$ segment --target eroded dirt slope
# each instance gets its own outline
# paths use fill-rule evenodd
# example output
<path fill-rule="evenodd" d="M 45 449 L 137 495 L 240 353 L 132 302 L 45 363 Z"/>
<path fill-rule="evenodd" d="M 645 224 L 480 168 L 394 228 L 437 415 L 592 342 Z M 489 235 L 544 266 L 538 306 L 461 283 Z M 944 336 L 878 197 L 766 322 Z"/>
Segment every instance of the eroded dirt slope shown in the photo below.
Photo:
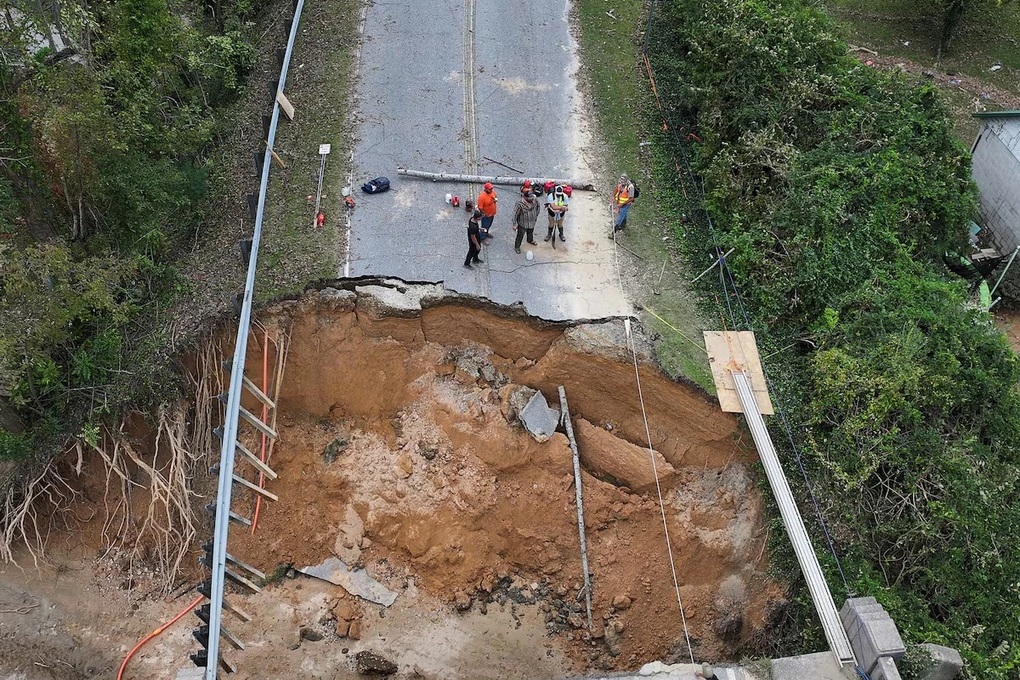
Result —
<path fill-rule="evenodd" d="M 656 463 L 686 616 L 697 660 L 730 661 L 778 608 L 782 593 L 764 576 L 767 558 L 759 495 L 747 466 L 755 455 L 741 444 L 737 422 L 699 392 L 669 380 L 648 363 L 644 342 L 636 336 L 653 456 L 649 456 L 631 356 L 620 321 L 571 326 L 527 318 L 518 311 L 395 281 L 349 282 L 264 311 L 259 321 L 291 335 L 277 426 L 281 435 L 271 463 L 281 476 L 267 486 L 281 501 L 263 505 L 256 535 L 233 528 L 229 551 L 276 577 L 258 594 L 229 596 L 254 616 L 250 624 L 227 618 L 227 626 L 249 645 L 243 652 L 227 650 L 243 678 L 357 678 L 353 655 L 370 649 L 397 663 L 399 678 L 560 678 L 597 669 L 635 669 L 647 661 L 688 658 L 667 555 L 651 460 Z M 111 499 L 100 460 L 81 460 L 80 499 L 50 536 L 50 562 L 39 569 L 4 569 L 4 605 L 36 605 L 23 614 L 0 616 L 0 670 L 31 678 L 113 677 L 123 655 L 140 638 L 179 611 L 194 595 L 186 590 L 202 573 L 191 564 L 169 597 L 144 557 L 108 549 L 115 533 L 103 521 Z M 594 600 L 594 631 L 585 625 L 570 446 L 562 433 L 540 443 L 522 430 L 514 399 L 535 388 L 555 403 L 558 385 L 566 387 L 579 442 Z M 335 556 L 362 567 L 399 595 L 389 609 L 346 595 L 342 588 L 288 571 Z M 191 616 L 142 649 L 124 678 L 171 678 L 197 647 L 189 633 L 198 620 Z M 199 471 L 194 481 L 196 510 L 209 500 L 212 478 Z M 252 499 L 238 491 L 234 511 L 249 516 Z M 260 368 L 263 359 L 253 344 L 247 366 Z M 136 450 L 145 452 L 148 440 L 137 424 Z"/>

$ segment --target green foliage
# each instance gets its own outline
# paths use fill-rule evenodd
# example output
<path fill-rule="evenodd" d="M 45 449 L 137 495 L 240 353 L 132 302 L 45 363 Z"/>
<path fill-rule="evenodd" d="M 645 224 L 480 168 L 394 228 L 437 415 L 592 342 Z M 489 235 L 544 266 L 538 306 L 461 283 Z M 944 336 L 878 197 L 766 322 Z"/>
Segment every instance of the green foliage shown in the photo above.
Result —
<path fill-rule="evenodd" d="M 0 228 L 0 384 L 27 430 L 0 438 L 0 457 L 17 458 L 54 447 L 61 433 L 94 436 L 97 418 L 132 399 L 148 400 L 175 387 L 165 366 L 157 365 L 158 337 L 140 337 L 139 316 L 152 306 L 164 306 L 187 288 L 171 264 L 181 242 L 190 243 L 208 205 L 212 150 L 218 114 L 239 92 L 256 56 L 250 41 L 251 0 L 215 0 L 206 7 L 217 19 L 182 14 L 182 5 L 164 0 L 101 0 L 90 4 L 61 0 L 51 5 L 27 8 L 16 21 L 0 24 Z M 46 34 L 59 9 L 64 40 L 74 48 L 74 59 L 34 47 L 33 33 Z"/>
<path fill-rule="evenodd" d="M 805 448 L 815 484 L 826 493 L 838 531 L 853 544 L 857 589 L 887 600 L 911 641 L 929 640 L 961 647 L 976 678 L 1010 678 L 1020 619 L 1001 614 L 1020 610 L 1020 565 L 1013 542 L 1020 527 L 1018 453 L 1015 443 L 1020 437 L 1020 364 L 986 313 L 971 308 L 964 284 L 947 274 L 940 256 L 963 243 L 975 202 L 968 155 L 953 139 L 946 111 L 933 87 L 864 67 L 850 58 L 828 19 L 802 0 L 682 0 L 657 4 L 652 36 L 653 61 L 663 102 L 680 118 L 697 126 L 702 143 L 690 150 L 705 185 L 705 203 L 724 249 L 735 248 L 729 260 L 764 348 L 788 348 L 770 362 Z M 695 256 L 703 246 L 705 232 L 687 229 L 688 248 Z M 668 140 L 658 140 L 659 154 L 675 153 Z M 663 191 L 663 201 L 680 205 L 679 197 Z"/>

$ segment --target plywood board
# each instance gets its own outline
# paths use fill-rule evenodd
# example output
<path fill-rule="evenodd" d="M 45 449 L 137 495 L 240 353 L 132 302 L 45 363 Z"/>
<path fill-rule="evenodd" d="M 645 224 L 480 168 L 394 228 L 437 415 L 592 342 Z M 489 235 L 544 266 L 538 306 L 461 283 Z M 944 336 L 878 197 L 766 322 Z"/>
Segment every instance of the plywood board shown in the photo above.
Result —
<path fill-rule="evenodd" d="M 276 99 L 279 104 L 280 104 L 281 108 L 287 116 L 289 120 L 294 120 L 295 109 L 283 92 L 277 92 Z"/>
<path fill-rule="evenodd" d="M 732 371 L 742 371 L 747 375 L 756 398 L 760 413 L 773 416 L 774 410 L 768 392 L 759 356 L 754 333 L 747 331 L 736 332 L 706 331 L 704 335 L 705 343 L 721 409 L 727 412 L 743 413 L 731 374 Z"/>

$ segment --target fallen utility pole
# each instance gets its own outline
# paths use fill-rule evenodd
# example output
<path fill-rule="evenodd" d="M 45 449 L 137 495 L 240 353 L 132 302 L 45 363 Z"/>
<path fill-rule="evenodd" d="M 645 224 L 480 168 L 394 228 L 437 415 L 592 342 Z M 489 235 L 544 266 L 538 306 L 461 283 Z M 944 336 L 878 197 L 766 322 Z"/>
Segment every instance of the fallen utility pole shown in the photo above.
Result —
<path fill-rule="evenodd" d="M 491 176 L 419 171 L 405 168 L 397 168 L 398 175 L 440 181 L 474 183 L 483 183 L 488 182 L 493 184 L 508 185 L 522 185 L 525 180 L 536 181 L 535 177 L 513 176 Z M 594 183 L 590 180 L 539 177 L 537 180 L 541 182 L 552 182 L 559 185 L 568 185 L 577 190 L 596 191 Z"/>
<path fill-rule="evenodd" d="M 582 482 L 580 470 L 579 455 L 570 418 L 564 386 L 558 387 L 561 409 L 561 418 L 565 427 L 573 457 L 573 465 L 575 481 L 575 492 L 577 511 L 577 519 L 580 541 L 588 630 L 592 632 L 593 626 L 591 607 L 591 589 L 590 576 L 587 553 L 583 505 Z"/>

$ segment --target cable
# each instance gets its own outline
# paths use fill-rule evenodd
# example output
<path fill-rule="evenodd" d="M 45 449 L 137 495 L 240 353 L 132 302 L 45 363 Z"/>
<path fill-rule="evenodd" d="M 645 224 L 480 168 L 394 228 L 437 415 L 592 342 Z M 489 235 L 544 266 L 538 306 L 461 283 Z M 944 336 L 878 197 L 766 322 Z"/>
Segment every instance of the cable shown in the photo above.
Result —
<path fill-rule="evenodd" d="M 685 639 L 687 644 L 691 663 L 695 664 L 693 650 L 681 596 L 665 511 L 663 498 L 656 467 L 655 454 L 651 444 L 650 431 L 643 396 L 639 373 L 636 351 L 631 333 L 630 319 L 624 319 L 628 345 L 631 350 L 639 399 L 653 475 L 655 482 L 659 506 L 664 529 L 667 551 L 669 558 L 671 571 L 683 627 Z"/>
<path fill-rule="evenodd" d="M 646 306 L 643 306 L 643 310 L 647 312 L 676 333 L 702 351 L 707 355 L 708 351 L 703 342 L 699 343 L 691 338 Z"/>
<path fill-rule="evenodd" d="M 116 676 L 116 680 L 122 680 L 126 668 L 130 660 L 138 650 L 152 639 L 156 637 L 186 615 L 205 599 L 205 596 L 200 596 L 167 623 L 155 629 L 139 642 L 129 652 L 125 657 Z"/>

